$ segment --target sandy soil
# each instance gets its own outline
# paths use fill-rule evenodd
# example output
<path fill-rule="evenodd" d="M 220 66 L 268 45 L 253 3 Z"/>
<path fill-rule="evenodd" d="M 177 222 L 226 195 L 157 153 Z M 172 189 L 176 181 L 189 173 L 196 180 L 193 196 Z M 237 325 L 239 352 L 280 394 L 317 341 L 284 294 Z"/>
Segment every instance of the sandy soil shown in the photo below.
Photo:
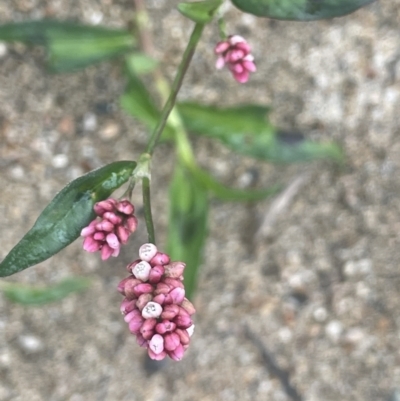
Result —
<path fill-rule="evenodd" d="M 344 169 L 325 163 L 280 168 L 233 155 L 218 144 L 205 140 L 195 140 L 198 160 L 224 182 L 238 186 L 250 184 L 261 187 L 278 182 L 290 187 L 294 179 L 298 186 L 286 208 L 270 222 L 273 199 L 249 205 L 212 202 L 210 232 L 196 298 L 196 333 L 184 361 L 168 364 L 160 369 L 146 363 L 143 352 L 128 331 L 119 312 L 120 297 L 114 287 L 125 274 L 124 266 L 137 256 L 135 250 L 147 238 L 141 229 L 119 259 L 101 264 L 98 255 L 82 253 L 80 240 L 47 262 L 7 279 L 27 283 L 52 283 L 72 274 L 90 277 L 94 283 L 84 294 L 74 295 L 57 304 L 39 308 L 18 307 L 0 296 L 0 401 L 216 400 L 393 401 L 400 400 L 400 244 L 400 0 L 382 0 L 345 18 L 305 24 L 259 20 L 230 8 L 227 13 L 229 32 L 244 34 L 253 45 L 259 70 L 247 85 L 238 86 L 227 73 L 214 71 L 213 45 L 217 39 L 216 26 L 207 28 L 180 97 L 224 105 L 255 101 L 273 106 L 273 122 L 286 129 L 295 128 L 316 139 L 335 139 L 343 146 L 348 160 Z M 54 76 L 45 73 L 42 52 L 15 45 L 0 49 L 0 164 L 1 258 L 9 251 L 33 223 L 45 204 L 70 180 L 91 169 L 115 160 L 137 157 L 145 146 L 145 131 L 118 108 L 118 97 L 123 92 L 124 80 L 118 63 L 107 63 L 72 75 Z M 50 16 L 122 27 L 131 17 L 131 3 L 126 0 L 17 0 L 0 2 L 0 22 Z M 173 8 L 177 1 L 147 1 L 152 17 L 158 57 L 164 62 L 167 76 L 172 77 L 191 27 Z M 165 243 L 167 183 L 175 160 L 172 150 L 165 145 L 157 151 L 154 166 L 154 199 L 158 237 Z M 135 202 L 140 205 L 140 193 L 136 193 Z"/>

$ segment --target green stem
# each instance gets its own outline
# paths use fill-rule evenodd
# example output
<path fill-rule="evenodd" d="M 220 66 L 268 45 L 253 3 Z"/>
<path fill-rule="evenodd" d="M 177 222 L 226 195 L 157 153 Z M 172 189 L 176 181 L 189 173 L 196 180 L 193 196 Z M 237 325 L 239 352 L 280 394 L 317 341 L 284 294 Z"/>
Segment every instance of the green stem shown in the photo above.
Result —
<path fill-rule="evenodd" d="M 172 85 L 169 97 L 162 111 L 159 121 L 152 134 L 146 149 L 146 153 L 152 155 L 155 147 L 164 129 L 170 114 L 175 104 L 177 95 L 182 84 L 183 80 L 192 58 L 196 47 L 201 37 L 201 35 L 205 25 L 200 23 L 196 23 L 188 44 L 185 51 L 181 62 L 178 68 L 177 74 Z"/>
<path fill-rule="evenodd" d="M 150 181 L 149 177 L 144 177 L 142 180 L 142 188 L 143 198 L 144 210 L 144 214 L 148 235 L 149 243 L 156 244 L 155 237 L 155 233 L 153 221 L 152 216 L 151 204 L 150 187 Z"/>

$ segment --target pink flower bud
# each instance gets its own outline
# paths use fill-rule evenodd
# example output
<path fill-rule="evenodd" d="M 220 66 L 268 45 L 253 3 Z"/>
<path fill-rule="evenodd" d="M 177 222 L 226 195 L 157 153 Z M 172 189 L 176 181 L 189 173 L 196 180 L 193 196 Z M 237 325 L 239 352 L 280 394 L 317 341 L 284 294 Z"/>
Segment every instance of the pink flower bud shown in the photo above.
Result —
<path fill-rule="evenodd" d="M 140 332 L 144 339 L 149 340 L 152 338 L 155 332 L 155 328 L 157 323 L 157 319 L 153 318 L 151 318 L 144 321 L 140 329 Z"/>
<path fill-rule="evenodd" d="M 81 230 L 81 234 L 80 235 L 85 237 L 91 235 L 96 232 L 96 230 L 95 225 L 97 224 L 97 220 L 94 220 L 86 227 Z"/>
<path fill-rule="evenodd" d="M 185 294 L 185 290 L 182 288 L 176 287 L 178 288 L 174 288 L 169 294 L 172 298 L 173 303 L 175 304 L 179 304 L 184 300 Z"/>
<path fill-rule="evenodd" d="M 163 253 L 157 252 L 155 256 L 151 259 L 150 264 L 153 266 L 159 265 L 163 266 L 168 264 L 170 262 L 170 258 L 167 254 Z"/>
<path fill-rule="evenodd" d="M 126 228 L 132 233 L 135 232 L 138 225 L 138 221 L 136 217 L 134 216 L 132 216 L 128 218 L 125 223 Z"/>
<path fill-rule="evenodd" d="M 190 337 L 187 331 L 187 329 L 181 329 L 177 328 L 175 331 L 175 333 L 179 336 L 180 342 L 183 345 L 188 345 L 190 342 Z"/>
<path fill-rule="evenodd" d="M 137 309 L 135 309 L 133 310 L 124 316 L 124 318 L 125 322 L 129 323 L 132 319 L 140 320 L 142 323 L 144 320 L 141 315 L 140 311 Z"/>
<path fill-rule="evenodd" d="M 89 236 L 85 238 L 83 245 L 83 249 L 87 251 L 88 252 L 95 252 L 99 250 L 101 246 L 101 245 L 90 236 Z"/>
<path fill-rule="evenodd" d="M 164 335 L 164 348 L 168 351 L 172 351 L 176 349 L 180 343 L 180 339 L 179 335 L 174 332 L 171 332 Z"/>
<path fill-rule="evenodd" d="M 193 315 L 196 311 L 193 304 L 186 298 L 182 301 L 180 306 L 190 315 Z"/>
<path fill-rule="evenodd" d="M 131 276 L 128 277 L 120 281 L 117 287 L 118 292 L 119 292 L 123 295 L 125 295 L 125 285 L 131 278 Z"/>
<path fill-rule="evenodd" d="M 151 269 L 149 274 L 149 278 L 148 278 L 150 283 L 155 284 L 159 283 L 164 273 L 164 267 L 160 265 L 156 265 Z"/>
<path fill-rule="evenodd" d="M 129 238 L 130 234 L 129 230 L 121 225 L 117 225 L 119 226 L 116 226 L 116 234 L 122 244 L 126 244 Z"/>
<path fill-rule="evenodd" d="M 122 218 L 116 215 L 115 213 L 111 212 L 105 212 L 102 217 L 103 217 L 103 219 L 107 220 L 113 224 L 114 225 L 121 224 L 122 222 Z"/>
<path fill-rule="evenodd" d="M 174 331 L 176 328 L 176 324 L 168 320 L 164 319 L 161 323 L 158 323 L 155 327 L 155 331 L 160 334 L 165 334 L 165 333 Z"/>
<path fill-rule="evenodd" d="M 150 347 L 148 349 L 148 353 L 149 357 L 153 360 L 161 361 L 162 360 L 167 356 L 167 352 L 165 351 L 160 352 L 162 353 L 157 354 L 152 351 Z"/>
<path fill-rule="evenodd" d="M 165 305 L 161 314 L 161 318 L 164 319 L 171 320 L 175 318 L 179 313 L 179 306 L 174 304 L 170 304 L 172 305 Z"/>
<path fill-rule="evenodd" d="M 189 328 L 193 323 L 190 317 L 190 315 L 186 314 L 187 315 L 181 314 L 181 309 L 180 312 L 173 320 L 173 321 L 177 326 L 178 328 L 185 329 Z"/>
<path fill-rule="evenodd" d="M 159 282 L 156 287 L 156 288 L 154 292 L 155 295 L 162 294 L 167 294 L 169 293 L 171 289 L 170 286 L 162 282 Z"/>
<path fill-rule="evenodd" d="M 149 348 L 154 354 L 158 355 L 164 351 L 164 340 L 162 336 L 158 334 L 154 334 L 149 343 Z"/>
<path fill-rule="evenodd" d="M 130 276 L 130 279 L 126 281 L 124 288 L 124 292 L 127 299 L 132 300 L 137 298 L 138 297 L 135 292 L 134 289 L 136 286 L 142 283 L 141 281 L 135 278 L 133 277 L 135 276 Z"/>
<path fill-rule="evenodd" d="M 136 306 L 141 312 L 143 309 L 149 302 L 153 300 L 153 298 L 151 294 L 147 293 L 139 296 L 136 302 Z"/>
<path fill-rule="evenodd" d="M 180 280 L 169 277 L 167 277 L 162 281 L 166 284 L 172 289 L 173 288 L 184 288 L 184 284 Z"/>
<path fill-rule="evenodd" d="M 129 322 L 128 324 L 130 332 L 134 334 L 138 334 L 141 327 L 144 320 L 141 316 L 134 316 Z M 132 313 L 135 311 L 131 312 Z M 126 316 L 128 316 L 127 314 Z"/>
<path fill-rule="evenodd" d="M 182 345 L 183 344 L 179 344 L 177 348 L 175 348 L 175 350 L 167 352 L 168 356 L 172 359 L 176 361 L 180 361 L 183 358 L 184 352 L 185 351 Z"/>
<path fill-rule="evenodd" d="M 103 261 L 108 259 L 113 254 L 114 250 L 114 249 L 109 246 L 108 244 L 104 244 L 101 249 L 101 258 Z"/>
<path fill-rule="evenodd" d="M 172 263 L 166 266 L 165 267 L 165 276 L 167 277 L 179 279 L 182 275 L 186 266 L 186 264 L 182 262 L 172 262 Z"/>
<path fill-rule="evenodd" d="M 147 262 L 150 262 L 153 257 L 157 254 L 157 249 L 155 245 L 150 243 L 145 243 L 147 244 L 143 244 L 139 249 L 139 257 L 143 260 Z"/>
<path fill-rule="evenodd" d="M 136 264 L 134 268 L 132 270 L 132 274 L 137 278 L 143 281 L 147 281 L 149 279 L 149 275 L 151 270 L 151 267 L 149 263 L 144 261 L 139 262 L 141 263 Z"/>
<path fill-rule="evenodd" d="M 160 294 L 156 295 L 153 299 L 153 301 L 161 305 L 163 305 L 165 300 L 166 296 L 165 294 Z"/>
<path fill-rule="evenodd" d="M 144 340 L 143 336 L 139 333 L 136 334 L 136 339 L 139 346 L 142 347 L 147 348 L 148 346 L 148 342 L 145 338 Z"/>
<path fill-rule="evenodd" d="M 132 311 L 136 309 L 136 302 L 137 301 L 133 300 L 124 299 L 122 303 L 121 304 L 120 310 L 123 315 L 125 315 Z"/>
<path fill-rule="evenodd" d="M 115 250 L 120 248 L 120 243 L 117 237 L 114 233 L 111 233 L 107 235 L 106 238 L 107 243 L 110 247 L 111 248 Z"/>
<path fill-rule="evenodd" d="M 153 286 L 152 288 L 151 284 L 146 283 L 142 283 L 137 285 L 133 288 L 133 290 L 134 294 L 138 297 L 143 294 L 147 293 L 151 293 L 153 290 Z"/>
<path fill-rule="evenodd" d="M 142 311 L 142 315 L 145 319 L 156 318 L 160 317 L 161 313 L 162 315 L 163 308 L 158 304 L 154 302 L 148 302 L 146 306 L 144 307 Z"/>
<path fill-rule="evenodd" d="M 132 215 L 134 212 L 134 206 L 128 200 L 124 199 L 125 200 L 122 200 L 116 204 L 116 210 L 117 210 L 122 213 L 128 215 Z"/>
<path fill-rule="evenodd" d="M 110 221 L 104 220 L 100 221 L 102 222 L 97 223 L 95 227 L 96 229 L 97 230 L 102 231 L 109 232 L 113 231 L 114 227 L 114 223 L 113 225 Z"/>
<path fill-rule="evenodd" d="M 111 256 L 116 257 L 119 255 L 120 251 L 121 248 L 119 247 L 115 249 L 114 250 Z"/>
<path fill-rule="evenodd" d="M 97 241 L 104 241 L 106 237 L 106 234 L 103 232 L 95 232 L 97 233 L 93 234 L 93 238 Z"/>
<path fill-rule="evenodd" d="M 115 200 L 111 198 L 108 199 L 97 203 L 96 203 L 93 208 L 95 212 L 98 216 L 102 216 L 106 211 L 112 211 L 114 210 Z"/>

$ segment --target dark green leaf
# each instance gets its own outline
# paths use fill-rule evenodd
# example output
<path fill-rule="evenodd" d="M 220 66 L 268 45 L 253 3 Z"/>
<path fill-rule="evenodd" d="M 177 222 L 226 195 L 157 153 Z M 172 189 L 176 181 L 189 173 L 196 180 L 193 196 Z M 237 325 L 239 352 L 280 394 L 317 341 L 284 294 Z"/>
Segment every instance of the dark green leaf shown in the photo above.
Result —
<path fill-rule="evenodd" d="M 141 80 L 130 70 L 130 81 L 128 86 L 120 100 L 122 107 L 131 115 L 136 118 L 148 128 L 150 132 L 155 128 L 161 113 L 153 101 L 149 92 Z M 163 133 L 162 139 L 169 139 L 173 137 L 173 131 L 167 123 Z"/>
<path fill-rule="evenodd" d="M 195 288 L 198 270 L 201 263 L 202 256 L 202 252 L 207 233 L 207 226 L 208 206 L 207 193 L 183 166 L 177 165 L 173 179 L 170 185 L 169 196 L 169 217 L 168 232 L 167 253 L 171 256 L 172 260 L 178 260 L 186 263 L 186 267 L 184 275 L 185 281 L 186 296 L 190 298 Z"/>
<path fill-rule="evenodd" d="M 114 191 L 128 180 L 137 164 L 132 161 L 118 161 L 102 167 L 74 180 L 58 193 L 48 206 L 44 209 L 32 228 L 10 252 L 0 264 L 0 277 L 8 276 L 18 272 L 43 261 L 54 255 L 74 241 L 79 236 L 81 231 L 94 217 L 93 206 L 96 202 L 108 198 Z"/>
<path fill-rule="evenodd" d="M 267 120 L 268 108 L 262 106 L 248 105 L 229 108 L 220 108 L 192 103 L 179 104 L 179 110 L 185 125 L 187 129 L 200 135 L 216 138 L 228 147 L 238 153 L 266 161 L 277 163 L 289 163 L 309 161 L 319 159 L 329 159 L 340 162 L 344 161 L 341 149 L 334 142 L 318 143 L 302 138 L 294 143 L 287 142 Z"/>
<path fill-rule="evenodd" d="M 33 21 L 0 25 L 0 40 L 7 41 L 18 41 L 30 44 L 36 44 L 45 46 L 48 52 L 49 59 L 48 62 L 50 69 L 56 72 L 65 72 L 88 66 L 88 65 L 112 58 L 131 50 L 135 43 L 135 40 L 129 32 L 125 30 L 117 30 L 94 26 L 88 26 L 74 23 L 49 20 L 44 20 L 40 21 Z"/>
<path fill-rule="evenodd" d="M 5 295 L 10 301 L 29 306 L 36 306 L 58 301 L 75 292 L 81 291 L 87 288 L 90 284 L 90 280 L 80 277 L 70 277 L 52 286 L 42 287 L 29 286 L 15 283 L 1 283 L 0 287 Z"/>
<path fill-rule="evenodd" d="M 309 21 L 343 16 L 371 3 L 376 0 L 231 0 L 233 4 L 243 11 L 252 14 L 259 16 L 285 20 Z"/>
<path fill-rule="evenodd" d="M 178 4 L 178 9 L 183 15 L 192 20 L 198 23 L 202 23 L 204 24 L 210 22 L 213 18 L 216 11 L 221 5 L 223 0 L 204 0 L 206 1 L 186 2 Z"/>

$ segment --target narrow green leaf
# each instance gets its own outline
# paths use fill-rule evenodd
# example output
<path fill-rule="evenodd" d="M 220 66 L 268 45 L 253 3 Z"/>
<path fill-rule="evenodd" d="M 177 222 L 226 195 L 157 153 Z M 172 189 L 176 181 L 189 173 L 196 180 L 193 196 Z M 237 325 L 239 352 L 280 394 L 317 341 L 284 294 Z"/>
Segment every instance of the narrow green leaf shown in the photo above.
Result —
<path fill-rule="evenodd" d="M 287 163 L 302 162 L 320 159 L 329 159 L 339 162 L 343 162 L 343 155 L 339 146 L 332 142 L 320 143 L 301 138 L 293 143 L 288 142 L 268 121 L 267 116 L 270 110 L 264 106 L 247 105 L 230 108 L 220 108 L 192 103 L 184 103 L 179 105 L 179 110 L 185 125 L 188 130 L 200 135 L 216 138 L 235 152 L 261 160 L 277 163 Z"/>
<path fill-rule="evenodd" d="M 129 75 L 130 81 L 124 93 L 119 100 L 122 108 L 131 115 L 136 118 L 147 127 L 150 132 L 155 128 L 161 113 L 153 101 L 151 96 L 144 84 L 131 70 Z M 167 123 L 161 139 L 166 140 L 174 137 L 173 131 Z"/>
<path fill-rule="evenodd" d="M 18 41 L 30 44 L 35 44 L 45 46 L 48 52 L 48 64 L 50 69 L 55 72 L 66 72 L 86 67 L 91 64 L 115 57 L 133 49 L 132 48 L 135 44 L 135 40 L 129 32 L 125 30 L 119 30 L 109 29 L 102 27 L 78 24 L 71 22 L 65 22 L 50 20 L 43 20 L 39 21 L 32 21 L 17 23 L 11 23 L 0 25 L 0 40 L 7 41 Z"/>
<path fill-rule="evenodd" d="M 10 252 L 0 264 L 0 277 L 9 276 L 45 260 L 57 253 L 78 238 L 82 229 L 94 218 L 93 205 L 97 202 L 107 198 L 118 188 L 128 180 L 137 164 L 132 161 L 118 161 L 102 167 L 74 180 L 58 193 L 48 206 L 44 209 L 32 228 Z"/>
<path fill-rule="evenodd" d="M 80 277 L 70 277 L 54 285 L 43 287 L 30 286 L 14 283 L 4 282 L 0 283 L 0 288 L 8 299 L 13 302 L 29 306 L 36 306 L 58 301 L 73 293 L 81 291 L 88 288 L 90 284 L 90 280 Z"/>
<path fill-rule="evenodd" d="M 190 2 L 186 2 L 178 4 L 178 10 L 185 16 L 195 22 L 204 24 L 210 22 L 213 18 L 215 13 L 220 6 L 224 0 L 203 0 L 205 1 Z"/>
<path fill-rule="evenodd" d="M 186 297 L 190 298 L 195 290 L 197 276 L 202 257 L 202 252 L 206 238 L 207 232 L 208 203 L 207 194 L 203 187 L 194 180 L 189 171 L 177 164 L 173 179 L 170 185 L 169 194 L 169 217 L 168 232 L 167 253 L 171 256 L 172 260 L 178 260 L 186 263 L 186 267 L 184 275 L 185 279 L 185 283 Z"/>
<path fill-rule="evenodd" d="M 259 16 L 285 20 L 290 20 L 307 21 L 338 17 L 351 13 L 362 7 L 372 3 L 376 0 L 231 0 L 234 5 L 245 12 Z"/>
<path fill-rule="evenodd" d="M 158 62 L 153 58 L 143 53 L 136 52 L 129 55 L 126 59 L 126 64 L 128 69 L 130 73 L 136 75 L 140 75 L 150 73 L 154 71 L 158 66 Z"/>

